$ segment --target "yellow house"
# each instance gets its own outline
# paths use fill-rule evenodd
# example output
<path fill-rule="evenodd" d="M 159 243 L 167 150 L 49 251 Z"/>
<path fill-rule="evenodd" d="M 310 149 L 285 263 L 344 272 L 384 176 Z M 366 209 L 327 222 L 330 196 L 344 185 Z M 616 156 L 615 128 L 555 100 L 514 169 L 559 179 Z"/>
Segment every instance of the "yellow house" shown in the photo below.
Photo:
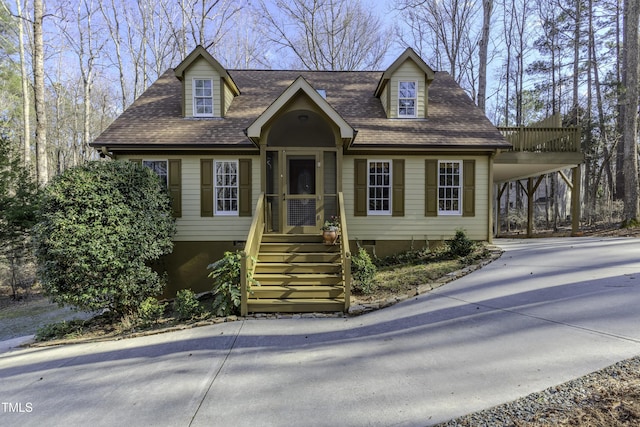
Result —
<path fill-rule="evenodd" d="M 356 242 L 380 256 L 450 238 L 461 228 L 474 240 L 492 239 L 494 169 L 501 154 L 514 148 L 446 72 L 435 72 L 411 49 L 407 49 L 385 72 L 334 72 L 282 70 L 226 70 L 200 45 L 180 65 L 166 72 L 91 144 L 103 154 L 115 159 L 142 162 L 167 180 L 177 221 L 174 252 L 162 262 L 169 275 L 168 294 L 184 287 L 200 292 L 212 288 L 206 267 L 229 250 L 243 250 L 243 272 L 257 280 L 248 294 L 245 285 L 242 312 L 271 311 L 343 310 L 349 308 L 349 255 Z M 324 222 L 338 217 L 342 234 L 336 245 L 323 245 L 320 236 Z M 504 179 L 519 176 L 505 168 Z M 573 159 L 562 164 L 580 164 Z"/>

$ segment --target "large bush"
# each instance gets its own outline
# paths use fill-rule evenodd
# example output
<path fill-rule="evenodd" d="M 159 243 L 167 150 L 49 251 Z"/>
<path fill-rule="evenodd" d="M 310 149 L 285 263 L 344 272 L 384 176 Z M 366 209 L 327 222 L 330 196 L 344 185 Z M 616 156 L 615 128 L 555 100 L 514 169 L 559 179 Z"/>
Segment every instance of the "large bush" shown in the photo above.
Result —
<path fill-rule="evenodd" d="M 39 220 L 34 233 L 39 278 L 46 293 L 56 302 L 62 305 L 68 304 L 85 311 L 108 309 L 116 315 L 135 313 L 139 304 L 148 297 L 156 295 L 163 290 L 163 280 L 149 265 L 159 257 L 172 251 L 173 245 L 171 238 L 176 228 L 171 214 L 170 197 L 165 187 L 151 170 L 130 162 L 97 161 L 70 169 L 54 179 L 44 189 L 40 205 Z"/>

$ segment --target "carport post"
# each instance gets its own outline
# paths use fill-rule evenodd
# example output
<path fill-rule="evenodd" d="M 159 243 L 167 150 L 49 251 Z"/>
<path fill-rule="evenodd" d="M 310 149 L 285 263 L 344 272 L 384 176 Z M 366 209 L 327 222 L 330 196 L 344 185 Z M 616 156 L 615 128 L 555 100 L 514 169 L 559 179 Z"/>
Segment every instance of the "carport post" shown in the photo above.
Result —
<path fill-rule="evenodd" d="M 580 204 L 581 173 L 581 169 L 580 165 L 575 166 L 577 167 L 572 168 L 572 178 L 571 201 L 572 236 L 577 236 L 579 232 L 580 218 L 581 213 Z"/>

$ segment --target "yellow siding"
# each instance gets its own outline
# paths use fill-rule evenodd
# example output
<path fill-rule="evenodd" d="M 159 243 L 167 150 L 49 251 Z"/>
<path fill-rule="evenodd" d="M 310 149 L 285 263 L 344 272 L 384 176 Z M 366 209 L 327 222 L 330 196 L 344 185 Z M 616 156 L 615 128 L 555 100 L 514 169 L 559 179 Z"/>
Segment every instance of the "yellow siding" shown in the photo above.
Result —
<path fill-rule="evenodd" d="M 221 101 L 220 74 L 205 60 L 199 57 L 185 72 L 184 76 L 185 98 L 185 117 L 193 117 L 193 79 L 212 79 L 213 97 L 213 117 L 222 117 L 220 109 Z"/>
<path fill-rule="evenodd" d="M 417 81 L 417 103 L 416 118 L 422 118 L 426 117 L 425 110 L 425 86 L 426 84 L 424 72 L 411 60 L 407 60 L 403 64 L 399 66 L 390 79 L 389 90 L 391 111 L 387 113 L 390 118 L 398 118 L 398 83 L 401 81 Z"/>
<path fill-rule="evenodd" d="M 388 110 L 389 85 L 386 85 L 382 92 L 380 96 L 380 100 L 382 104 L 384 110 L 388 118 L 389 116 L 390 118 L 390 113 Z"/>
<path fill-rule="evenodd" d="M 343 162 L 343 188 L 348 229 L 350 239 L 367 240 L 440 240 L 453 237 L 457 229 L 463 229 L 469 238 L 476 240 L 488 240 L 489 190 L 489 159 L 485 156 L 438 156 L 437 160 L 457 160 L 476 159 L 475 202 L 475 217 L 451 216 L 425 217 L 424 199 L 425 195 L 425 159 L 437 157 L 426 156 L 404 157 L 405 161 L 405 217 L 397 217 L 377 215 L 364 217 L 354 217 L 354 157 L 345 155 Z M 392 160 L 400 157 L 386 156 L 358 156 L 359 158 Z"/>
<path fill-rule="evenodd" d="M 222 116 L 225 116 L 233 100 L 234 96 L 233 92 L 231 90 L 227 84 L 224 84 L 224 102 L 225 100 L 224 106 L 224 110 Z"/>
<path fill-rule="evenodd" d="M 472 240 L 488 240 L 489 190 L 489 160 L 487 156 L 451 156 L 413 156 L 409 157 L 389 156 L 358 156 L 359 158 L 392 160 L 398 158 L 405 158 L 405 217 L 393 217 L 389 215 L 372 215 L 365 217 L 354 217 L 354 156 L 345 156 L 343 160 L 343 188 L 349 235 L 350 239 L 367 240 L 441 240 L 453 237 L 457 229 L 463 229 Z M 202 157 L 217 160 L 237 160 L 240 156 L 188 156 L 137 155 L 135 156 L 119 156 L 119 159 L 125 160 L 131 157 L 152 160 L 166 160 L 179 157 L 182 161 L 183 184 L 182 189 L 182 217 L 177 219 L 177 233 L 173 240 L 180 241 L 245 241 L 252 219 L 251 217 L 226 216 L 200 217 L 200 161 Z M 424 217 L 425 169 L 425 161 L 428 157 L 440 160 L 457 160 L 476 159 L 475 203 L 475 217 L 452 216 Z M 252 158 L 252 211 L 260 193 L 260 156 L 241 156 L 245 158 Z"/>
<path fill-rule="evenodd" d="M 177 232 L 173 240 L 178 241 L 242 241 L 246 239 L 252 219 L 251 217 L 228 216 L 200 217 L 200 158 L 212 158 L 216 160 L 236 160 L 240 157 L 252 159 L 252 211 L 254 210 L 260 191 L 260 156 L 175 156 L 145 155 L 143 156 L 119 156 L 118 160 L 125 160 L 131 157 L 149 160 L 165 160 L 173 158 L 182 159 L 182 217 L 176 220 Z"/>

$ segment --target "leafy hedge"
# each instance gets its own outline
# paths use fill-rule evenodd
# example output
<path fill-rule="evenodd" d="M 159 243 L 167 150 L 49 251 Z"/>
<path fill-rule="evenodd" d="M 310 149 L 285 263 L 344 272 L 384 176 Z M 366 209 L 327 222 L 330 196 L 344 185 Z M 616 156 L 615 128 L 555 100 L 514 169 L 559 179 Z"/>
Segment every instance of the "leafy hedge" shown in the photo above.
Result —
<path fill-rule="evenodd" d="M 132 314 L 147 297 L 156 295 L 162 291 L 164 284 L 159 275 L 150 267 L 150 263 L 171 252 L 173 247 L 171 237 L 175 231 L 175 224 L 171 214 L 170 197 L 165 187 L 151 170 L 130 162 L 110 161 L 96 161 L 70 169 L 55 178 L 44 188 L 39 210 L 39 221 L 34 230 L 34 236 L 39 278 L 46 293 L 56 302 L 62 305 L 71 305 L 81 310 L 90 311 L 109 309 L 116 315 Z"/>

